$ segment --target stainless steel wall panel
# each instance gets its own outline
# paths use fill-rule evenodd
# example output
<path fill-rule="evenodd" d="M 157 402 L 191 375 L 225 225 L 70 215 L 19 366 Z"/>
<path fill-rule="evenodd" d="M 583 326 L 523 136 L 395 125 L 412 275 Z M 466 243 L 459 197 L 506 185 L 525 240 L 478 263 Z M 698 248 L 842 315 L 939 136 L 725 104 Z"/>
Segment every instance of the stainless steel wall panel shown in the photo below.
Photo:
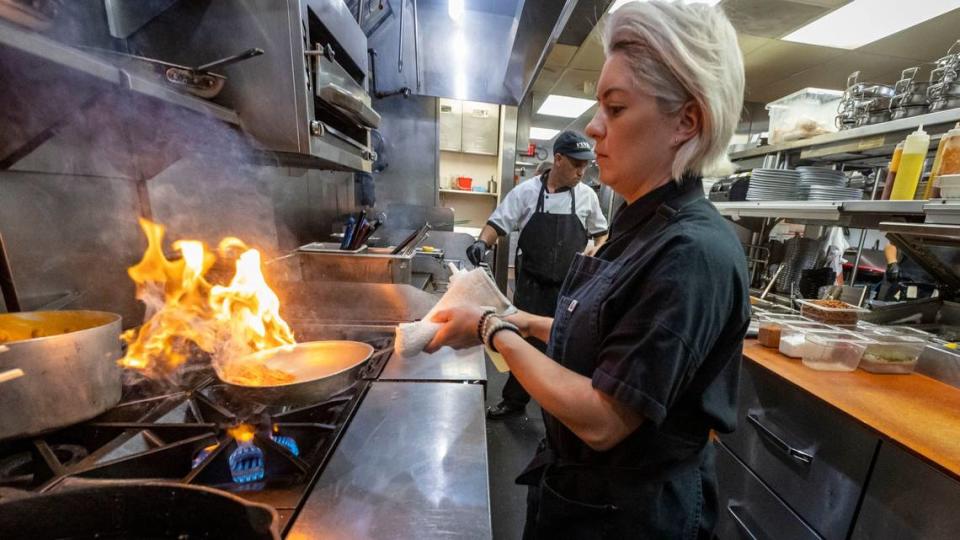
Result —
<path fill-rule="evenodd" d="M 408 0 L 403 11 L 404 19 L 403 71 L 398 70 L 399 36 L 399 0 L 392 0 L 392 17 L 377 28 L 368 38 L 369 46 L 377 51 L 376 64 L 377 90 L 381 92 L 406 87 L 418 94 L 492 103 L 517 105 L 518 99 L 504 83 L 511 57 L 511 49 L 516 34 L 526 42 L 526 32 L 536 30 L 517 26 L 516 9 L 531 3 L 511 0 L 494 5 L 492 9 L 481 10 L 467 3 L 467 9 L 458 25 L 449 17 L 447 2 L 418 2 L 418 19 L 419 23 L 421 88 L 417 90 L 413 38 L 413 11 Z"/>
<path fill-rule="evenodd" d="M 382 172 L 374 174 L 378 207 L 384 208 L 390 203 L 399 203 L 432 206 L 437 204 L 437 182 L 439 151 L 437 145 L 438 131 L 436 98 L 422 96 L 412 96 L 408 98 L 394 97 L 374 101 L 374 108 L 383 116 L 382 132 L 385 143 L 388 168 Z"/>
<path fill-rule="evenodd" d="M 135 185 L 130 181 L 119 179 L 5 171 L 0 173 L 0 224 L 23 310 L 38 309 L 40 303 L 66 295 L 77 295 L 75 300 L 63 307 L 101 310 L 121 313 L 125 327 L 140 323 L 142 308 L 134 298 L 134 286 L 127 276 L 125 268 L 137 262 L 146 244 L 141 238 L 137 224 L 139 206 Z"/>

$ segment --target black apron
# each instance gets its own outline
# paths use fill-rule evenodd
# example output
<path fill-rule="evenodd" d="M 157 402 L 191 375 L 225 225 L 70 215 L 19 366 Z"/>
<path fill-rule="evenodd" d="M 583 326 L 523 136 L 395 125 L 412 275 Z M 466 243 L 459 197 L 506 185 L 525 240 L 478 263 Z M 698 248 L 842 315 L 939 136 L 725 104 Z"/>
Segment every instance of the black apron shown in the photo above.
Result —
<path fill-rule="evenodd" d="M 714 519 L 716 496 L 711 476 L 712 468 L 707 429 L 698 427 L 685 435 L 661 434 L 651 425 L 643 425 L 657 443 L 628 467 L 602 463 L 602 454 L 588 464 L 579 460 L 577 454 L 583 447 L 574 448 L 570 441 L 573 436 L 558 420 L 543 412 L 547 436 L 533 461 L 517 479 L 517 483 L 529 485 L 527 521 L 524 532 L 524 540 L 562 538 L 590 539 L 649 538 L 694 539 L 709 534 Z M 600 307 L 622 265 L 645 246 L 684 206 L 702 198 L 702 191 L 689 189 L 673 201 L 661 205 L 647 223 L 640 228 L 630 245 L 617 259 L 609 261 L 578 255 L 562 286 L 551 334 L 548 355 L 569 369 L 588 377 L 592 377 L 603 336 L 599 335 L 597 320 Z"/>
<path fill-rule="evenodd" d="M 576 212 L 575 187 L 570 189 L 571 209 L 569 214 L 552 214 L 544 212 L 548 172 L 541 177 L 541 187 L 535 212 L 521 232 L 518 241 L 517 270 L 514 303 L 519 309 L 538 315 L 553 315 L 562 283 L 577 253 L 583 251 L 587 244 L 587 233 Z"/>

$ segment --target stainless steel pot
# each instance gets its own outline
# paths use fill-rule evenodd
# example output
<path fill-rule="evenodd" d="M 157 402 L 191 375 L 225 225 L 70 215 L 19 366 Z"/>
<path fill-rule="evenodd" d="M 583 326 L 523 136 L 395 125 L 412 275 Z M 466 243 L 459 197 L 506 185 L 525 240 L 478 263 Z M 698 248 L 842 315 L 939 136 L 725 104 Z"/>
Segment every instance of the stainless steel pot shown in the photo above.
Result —
<path fill-rule="evenodd" d="M 218 366 L 218 375 L 232 393 L 240 398 L 268 405 L 304 405 L 325 400 L 353 386 L 360 378 L 362 370 L 374 352 L 373 347 L 366 343 L 351 341 L 317 341 L 301 343 L 294 346 L 261 351 L 237 360 L 225 369 Z M 278 371 L 293 377 L 290 382 L 275 384 L 256 381 L 257 365 Z"/>
<path fill-rule="evenodd" d="M 930 111 L 927 105 L 900 107 L 892 109 L 890 120 L 896 120 L 925 114 Z"/>
<path fill-rule="evenodd" d="M 121 316 L 112 313 L 93 311 L 50 311 L 0 314 L 0 344 L 7 349 L 0 353 L 0 372 L 20 368 L 26 375 L 0 385 L 0 439 L 35 435 L 93 418 L 117 404 L 121 394 L 121 371 L 116 361 L 121 357 Z"/>

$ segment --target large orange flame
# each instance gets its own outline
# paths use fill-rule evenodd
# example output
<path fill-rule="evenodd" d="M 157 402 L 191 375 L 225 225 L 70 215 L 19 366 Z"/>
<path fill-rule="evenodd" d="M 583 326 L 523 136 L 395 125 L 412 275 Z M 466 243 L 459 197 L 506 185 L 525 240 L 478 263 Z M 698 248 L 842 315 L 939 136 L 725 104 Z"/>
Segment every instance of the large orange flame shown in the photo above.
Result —
<path fill-rule="evenodd" d="M 228 257 L 234 253 L 240 253 L 232 280 L 227 286 L 211 285 L 204 277 L 217 260 L 217 256 L 206 249 L 202 242 L 191 240 L 180 240 L 171 244 L 181 255 L 180 259 L 168 260 L 163 252 L 164 226 L 142 219 L 140 224 L 148 240 L 148 247 L 141 261 L 129 269 L 128 273 L 137 285 L 137 297 L 147 305 L 146 321 L 140 328 L 126 332 L 123 337 L 128 343 L 127 353 L 120 362 L 122 366 L 141 371 L 148 376 L 155 377 L 170 375 L 189 358 L 195 347 L 211 354 L 218 365 L 224 365 L 234 358 L 256 351 L 296 343 L 290 328 L 279 314 L 280 302 L 261 274 L 261 254 L 234 237 L 223 238 L 217 250 L 221 257 Z"/>

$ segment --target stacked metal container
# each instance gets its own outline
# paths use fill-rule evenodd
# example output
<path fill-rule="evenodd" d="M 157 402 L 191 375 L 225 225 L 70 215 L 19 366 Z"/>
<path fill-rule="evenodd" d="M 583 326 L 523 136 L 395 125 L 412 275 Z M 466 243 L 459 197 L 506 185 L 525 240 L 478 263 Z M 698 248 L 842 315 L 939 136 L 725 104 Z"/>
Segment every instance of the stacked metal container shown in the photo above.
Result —
<path fill-rule="evenodd" d="M 894 120 L 916 116 L 927 113 L 929 104 L 928 93 L 931 83 L 917 80 L 918 67 L 911 67 L 902 71 L 901 78 L 895 85 L 895 94 L 890 103 L 891 120 Z"/>
<path fill-rule="evenodd" d="M 838 107 L 838 114 L 836 120 L 837 126 L 840 130 L 884 122 L 890 120 L 890 110 L 891 100 L 895 94 L 894 88 L 888 85 L 875 83 L 859 82 L 860 71 L 852 73 L 848 78 L 846 89 Z"/>
<path fill-rule="evenodd" d="M 958 72 L 960 72 L 960 39 L 948 51 L 946 56 L 939 59 L 931 73 L 928 91 L 929 107 L 930 112 L 933 112 L 960 107 L 960 80 L 958 80 Z"/>

